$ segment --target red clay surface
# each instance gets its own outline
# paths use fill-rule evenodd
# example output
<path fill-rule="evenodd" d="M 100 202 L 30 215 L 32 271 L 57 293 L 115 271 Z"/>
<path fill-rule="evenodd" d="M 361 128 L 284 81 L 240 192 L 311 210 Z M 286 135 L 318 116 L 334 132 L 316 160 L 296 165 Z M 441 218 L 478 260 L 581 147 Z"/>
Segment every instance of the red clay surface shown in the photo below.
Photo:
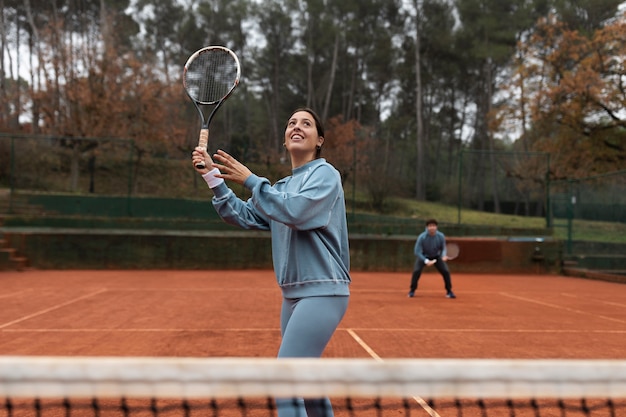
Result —
<path fill-rule="evenodd" d="M 272 271 L 28 271 L 24 272 L 0 272 L 0 355 L 19 355 L 212 356 L 275 356 L 279 343 L 279 310 L 281 299 Z M 353 273 L 352 295 L 348 312 L 327 348 L 325 357 L 436 358 L 571 358 L 626 359 L 626 285 L 560 276 L 454 274 L 452 278 L 457 300 L 446 299 L 441 277 L 436 274 L 424 274 L 415 298 L 407 298 L 410 275 L 406 273 L 358 273 Z"/>
<path fill-rule="evenodd" d="M 272 271 L 46 271 L 0 272 L 0 355 L 175 356 L 208 357 L 275 357 L 279 344 L 279 310 L 281 299 Z M 326 350 L 325 357 L 370 358 L 521 358 L 626 359 L 626 288 L 624 284 L 549 275 L 490 275 L 452 274 L 453 287 L 458 299 L 446 299 L 441 277 L 435 273 L 424 274 L 415 298 L 407 298 L 410 273 L 355 273 L 348 312 Z"/>

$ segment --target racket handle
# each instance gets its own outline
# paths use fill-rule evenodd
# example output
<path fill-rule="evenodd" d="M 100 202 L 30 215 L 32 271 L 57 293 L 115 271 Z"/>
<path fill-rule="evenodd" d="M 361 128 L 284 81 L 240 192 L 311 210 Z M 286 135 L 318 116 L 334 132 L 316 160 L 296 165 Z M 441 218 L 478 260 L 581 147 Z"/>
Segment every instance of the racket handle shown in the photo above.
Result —
<path fill-rule="evenodd" d="M 209 129 L 201 129 L 199 138 L 198 147 L 200 147 L 206 150 L 208 146 Z M 196 164 L 196 168 L 199 169 L 204 169 L 206 166 L 204 162 L 205 161 L 199 162 L 201 163 Z"/>

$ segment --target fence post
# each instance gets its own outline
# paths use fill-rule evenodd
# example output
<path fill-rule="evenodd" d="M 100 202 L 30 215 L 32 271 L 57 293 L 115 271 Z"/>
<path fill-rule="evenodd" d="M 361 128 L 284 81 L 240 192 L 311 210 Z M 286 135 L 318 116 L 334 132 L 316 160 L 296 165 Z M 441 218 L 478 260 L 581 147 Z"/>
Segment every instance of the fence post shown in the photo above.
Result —
<path fill-rule="evenodd" d="M 546 153 L 546 180 L 545 178 L 546 184 L 546 227 L 551 229 L 552 225 L 552 221 L 550 189 L 550 153 Z"/>
<path fill-rule="evenodd" d="M 574 213 L 576 201 L 576 197 L 573 192 L 573 184 L 576 180 L 568 180 L 568 184 L 567 191 L 568 189 L 567 210 L 567 251 L 568 255 L 571 255 L 573 251 L 572 243 L 573 237 L 573 223 Z"/>
<path fill-rule="evenodd" d="M 131 138 L 129 141 L 130 148 L 129 153 L 129 165 L 128 182 L 127 205 L 127 215 L 132 218 L 132 210 L 131 206 L 132 196 L 132 186 L 133 174 L 132 176 L 133 168 L 133 154 L 134 142 Z"/>
<path fill-rule="evenodd" d="M 9 185 L 10 189 L 9 194 L 9 201 L 8 212 L 12 214 L 13 212 L 13 202 L 15 183 L 15 155 L 14 144 L 15 138 L 11 135 L 10 142 L 10 162 Z"/>
<path fill-rule="evenodd" d="M 459 153 L 459 163 L 458 186 L 458 207 L 457 224 L 461 225 L 461 221 L 462 199 L 462 172 L 463 154 L 463 150 L 462 147 Z"/>

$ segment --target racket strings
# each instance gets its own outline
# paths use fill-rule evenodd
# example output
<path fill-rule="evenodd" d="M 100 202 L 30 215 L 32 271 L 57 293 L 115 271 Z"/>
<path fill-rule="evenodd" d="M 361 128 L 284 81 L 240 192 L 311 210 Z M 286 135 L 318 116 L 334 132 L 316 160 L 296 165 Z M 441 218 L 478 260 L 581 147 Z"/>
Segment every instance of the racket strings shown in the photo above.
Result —
<path fill-rule="evenodd" d="M 455 244 L 449 244 L 447 245 L 446 246 L 446 251 L 448 258 L 452 259 L 456 258 L 459 254 L 459 246 Z"/>
<path fill-rule="evenodd" d="M 234 58 L 227 52 L 220 50 L 210 50 L 200 54 L 192 61 L 188 65 L 185 72 L 185 86 L 190 96 L 195 100 L 204 104 L 213 104 L 226 97 L 235 86 L 237 81 L 238 73 L 238 64 Z"/>

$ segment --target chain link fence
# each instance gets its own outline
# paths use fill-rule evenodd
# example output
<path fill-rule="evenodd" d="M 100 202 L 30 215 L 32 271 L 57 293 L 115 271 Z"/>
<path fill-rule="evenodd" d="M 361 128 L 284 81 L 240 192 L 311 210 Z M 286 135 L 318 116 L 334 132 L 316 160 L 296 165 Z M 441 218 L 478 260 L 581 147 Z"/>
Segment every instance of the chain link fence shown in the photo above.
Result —
<path fill-rule="evenodd" d="M 171 217 L 188 215 L 206 217 L 215 214 L 204 205 L 210 203 L 210 193 L 191 167 L 188 155 L 181 153 L 179 159 L 171 157 L 177 152 L 165 151 L 156 144 L 150 149 L 142 149 L 129 139 L 99 138 L 46 137 L 0 134 L 0 189 L 9 190 L 9 212 L 18 201 L 14 196 L 23 193 L 34 195 L 41 204 L 52 205 L 55 197 L 59 196 L 56 209 L 71 215 L 134 216 Z M 465 210 L 471 210 L 540 218 L 546 228 L 567 239 L 567 248 L 571 253 L 573 241 L 591 239 L 594 231 L 600 230 L 614 242 L 626 242 L 624 230 L 626 226 L 626 170 L 567 181 L 550 181 L 550 155 L 546 153 L 465 150 L 459 155 L 458 196 L 458 224 L 462 225 Z M 391 225 L 386 221 L 384 234 L 410 229 L 404 224 Z"/>
<path fill-rule="evenodd" d="M 549 155 L 544 153 L 465 150 L 459 154 L 458 199 L 458 222 L 462 223 L 462 213 L 464 209 L 468 209 L 503 214 L 542 217 L 546 218 L 546 228 L 551 226 L 550 210 Z"/>
<path fill-rule="evenodd" d="M 577 241 L 603 241 L 626 244 L 626 170 L 564 181 L 558 181 L 550 179 L 550 155 L 546 153 L 466 150 L 460 154 L 459 161 L 458 190 L 458 224 L 463 223 L 463 211 L 472 210 L 513 215 L 539 217 L 545 219 L 545 226 L 553 230 L 555 234 L 566 241 L 566 251 L 571 254 Z"/>

